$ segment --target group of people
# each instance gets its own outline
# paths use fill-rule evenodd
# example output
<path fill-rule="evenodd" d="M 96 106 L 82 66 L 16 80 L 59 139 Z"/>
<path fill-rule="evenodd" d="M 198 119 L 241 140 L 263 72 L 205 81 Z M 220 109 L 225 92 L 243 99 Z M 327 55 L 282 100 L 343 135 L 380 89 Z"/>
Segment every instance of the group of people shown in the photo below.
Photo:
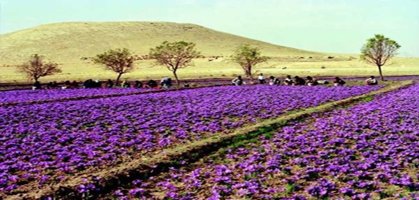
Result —
<path fill-rule="evenodd" d="M 110 78 L 106 81 L 102 82 L 98 80 L 89 79 L 83 82 L 82 88 L 113 88 L 117 86 L 124 88 L 156 88 L 169 89 L 173 86 L 171 78 L 166 76 L 160 80 L 160 84 L 154 80 L 150 80 L 144 83 L 138 80 L 134 81 L 127 81 L 126 79 L 119 84 L 115 83 Z M 330 82 L 326 80 L 318 80 L 314 77 L 308 76 L 305 79 L 295 75 L 293 79 L 290 75 L 287 75 L 283 81 L 277 77 L 271 76 L 266 80 L 264 76 L 261 72 L 257 78 L 257 84 L 282 85 L 294 86 L 307 85 L 307 86 L 326 85 Z M 76 81 L 65 81 L 64 84 L 59 85 L 55 80 L 54 82 L 50 82 L 46 85 L 46 89 L 75 89 L 80 88 L 80 84 Z M 246 83 L 241 76 L 237 76 L 236 78 L 232 80 L 232 84 L 238 86 L 246 84 Z M 365 80 L 365 85 L 377 85 L 378 83 L 377 79 L 373 76 L 371 76 Z M 333 81 L 334 86 L 342 86 L 347 83 L 340 77 L 335 77 Z M 37 80 L 32 87 L 33 90 L 38 89 L 42 89 L 42 84 Z M 189 83 L 185 81 L 184 87 L 189 87 Z M 250 84 L 255 84 L 255 82 L 251 81 Z"/>
<path fill-rule="evenodd" d="M 51 82 L 50 82 L 47 84 L 45 86 L 46 89 L 66 89 L 75 88 L 79 88 L 79 83 L 77 81 L 69 82 L 71 81 L 66 81 L 62 84 L 59 84 L 55 81 Z M 42 85 L 39 81 L 35 81 L 35 82 L 32 87 L 33 91 L 34 90 L 42 89 Z"/>
<path fill-rule="evenodd" d="M 257 79 L 257 83 L 259 84 L 280 85 L 287 85 L 292 86 L 290 85 L 297 86 L 302 85 L 315 86 L 321 84 L 328 84 L 330 83 L 326 80 L 318 80 L 314 77 L 308 76 L 304 79 L 298 76 L 296 76 L 293 78 L 289 75 L 288 74 L 282 82 L 278 77 L 270 76 L 268 80 L 267 81 L 262 73 L 258 75 Z M 246 84 L 242 78 L 243 77 L 239 76 L 232 80 L 232 84 L 237 86 L 241 85 Z M 341 86 L 345 85 L 345 81 L 338 77 L 335 77 L 335 80 L 333 81 L 335 86 Z M 255 82 L 251 82 L 252 85 Z"/>
<path fill-rule="evenodd" d="M 38 90 L 43 88 L 48 89 L 67 89 L 90 88 L 112 88 L 116 87 L 127 88 L 159 88 L 159 83 L 154 80 L 150 80 L 144 83 L 141 81 L 135 80 L 137 81 L 133 81 L 123 80 L 119 85 L 110 79 L 106 81 L 102 81 L 89 79 L 81 83 L 74 81 L 66 81 L 60 85 L 56 81 L 50 82 L 43 87 L 39 81 L 35 81 L 32 87 L 33 90 Z M 172 79 L 168 77 L 164 77 L 160 82 L 160 87 L 164 89 L 170 89 L 172 86 Z M 190 86 L 187 83 L 185 87 Z"/>
<path fill-rule="evenodd" d="M 281 81 L 278 77 L 270 76 L 268 80 L 266 80 L 263 74 L 264 73 L 260 73 L 257 78 L 257 83 L 259 84 L 280 85 L 297 86 L 304 85 L 311 86 L 315 86 L 320 84 L 325 85 L 329 84 L 329 81 L 325 80 L 317 80 L 316 78 L 309 76 L 306 77 L 306 79 L 296 76 L 293 78 L 289 75 L 288 74 L 282 82 Z M 232 80 L 232 84 L 238 86 L 242 85 L 247 83 L 242 79 L 241 75 L 236 77 L 236 78 Z M 344 86 L 346 83 L 343 79 L 339 77 L 335 77 L 333 81 L 334 86 Z M 372 76 L 366 80 L 365 81 L 366 85 L 377 85 L 378 83 L 377 78 L 376 80 L 374 76 Z M 249 83 L 254 85 L 254 82 Z"/>
<path fill-rule="evenodd" d="M 150 80 L 144 83 L 138 80 L 133 81 L 129 81 L 125 79 L 118 86 L 122 88 L 158 88 L 159 86 L 158 82 L 154 80 Z M 167 77 L 165 77 L 161 79 L 160 83 L 160 87 L 166 89 L 170 89 L 172 86 L 172 82 L 171 78 Z M 104 84 L 103 82 L 101 88 L 110 88 L 117 87 L 118 85 L 119 84 L 114 83 L 111 79 L 108 79 Z"/>
<path fill-rule="evenodd" d="M 144 83 L 138 80 L 134 81 L 123 80 L 120 84 L 115 83 L 110 78 L 106 81 L 102 81 L 90 79 L 87 80 L 82 83 L 82 87 L 77 81 L 66 81 L 62 84 L 58 84 L 56 81 L 48 83 L 45 87 L 47 89 L 66 89 L 89 88 L 112 88 L 116 87 L 127 88 L 158 88 L 169 89 L 173 86 L 171 78 L 166 76 L 161 79 L 160 84 L 154 80 L 150 80 Z M 35 81 L 32 88 L 33 90 L 38 89 L 42 89 L 42 85 L 39 81 Z M 184 87 L 189 87 L 189 83 L 185 81 Z"/>

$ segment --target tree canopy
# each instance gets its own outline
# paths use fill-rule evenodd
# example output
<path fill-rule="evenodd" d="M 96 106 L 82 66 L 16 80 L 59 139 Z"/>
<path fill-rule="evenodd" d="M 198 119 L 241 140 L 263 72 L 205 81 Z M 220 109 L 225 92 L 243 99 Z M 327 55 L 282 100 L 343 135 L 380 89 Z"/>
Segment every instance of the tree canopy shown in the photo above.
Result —
<path fill-rule="evenodd" d="M 196 44 L 191 42 L 179 41 L 172 42 L 164 41 L 162 44 L 150 49 L 149 57 L 156 60 L 158 64 L 166 66 L 168 70 L 172 72 L 176 80 L 177 85 L 179 86 L 180 82 L 177 74 L 177 70 L 190 66 L 193 59 L 201 56 L 200 52 L 195 49 Z"/>
<path fill-rule="evenodd" d="M 244 71 L 246 76 L 252 79 L 253 79 L 253 69 L 257 64 L 261 63 L 266 62 L 269 58 L 265 56 L 262 56 L 261 50 L 257 47 L 254 47 L 248 44 L 244 44 L 246 45 L 242 45 L 237 48 L 232 56 L 232 60 L 237 63 L 242 67 Z"/>
<path fill-rule="evenodd" d="M 397 50 L 401 47 L 397 42 L 380 34 L 376 34 L 373 38 L 368 39 L 366 44 L 362 47 L 361 52 L 361 59 L 366 61 L 367 62 L 375 65 L 378 67 L 381 80 L 384 80 L 381 67 L 385 65 L 388 61 L 389 60 L 397 54 Z"/>
<path fill-rule="evenodd" d="M 43 56 L 37 55 L 39 54 L 34 54 L 27 63 L 21 64 L 23 65 L 18 66 L 18 70 L 23 73 L 27 75 L 29 79 L 34 80 L 36 83 L 39 79 L 39 78 L 60 73 L 62 72 L 57 63 L 51 62 L 45 62 Z"/>
<path fill-rule="evenodd" d="M 134 62 L 139 59 L 134 55 L 128 50 L 128 49 L 125 48 L 121 49 L 112 49 L 105 52 L 97 55 L 91 59 L 94 63 L 98 64 L 102 64 L 106 66 L 106 68 L 113 71 L 118 74 L 117 78 L 116 79 L 116 84 L 118 84 L 121 76 L 126 73 L 130 72 L 134 67 Z"/>

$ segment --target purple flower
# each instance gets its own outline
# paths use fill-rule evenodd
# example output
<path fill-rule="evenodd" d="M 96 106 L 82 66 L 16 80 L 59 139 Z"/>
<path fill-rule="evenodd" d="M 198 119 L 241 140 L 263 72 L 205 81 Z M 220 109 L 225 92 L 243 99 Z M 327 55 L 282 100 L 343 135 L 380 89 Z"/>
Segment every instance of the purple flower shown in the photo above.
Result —
<path fill-rule="evenodd" d="M 129 195 L 133 197 L 142 197 L 145 192 L 145 190 L 141 188 L 136 188 L 129 190 Z"/>

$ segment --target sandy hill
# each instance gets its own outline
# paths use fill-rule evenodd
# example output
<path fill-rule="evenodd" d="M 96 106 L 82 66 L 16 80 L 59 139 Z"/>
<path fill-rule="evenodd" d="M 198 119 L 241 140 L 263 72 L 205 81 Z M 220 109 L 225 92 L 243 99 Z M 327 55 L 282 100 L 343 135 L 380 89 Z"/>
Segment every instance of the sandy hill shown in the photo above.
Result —
<path fill-rule="evenodd" d="M 70 63 L 79 62 L 81 57 L 90 57 L 102 52 L 111 48 L 120 48 L 124 47 L 128 48 L 138 55 L 147 54 L 150 48 L 155 46 L 166 40 L 171 41 L 181 40 L 195 42 L 200 52 L 206 56 L 229 56 L 238 45 L 247 43 L 258 46 L 262 49 L 264 54 L 272 57 L 316 55 L 317 53 L 286 47 L 267 43 L 209 29 L 199 25 L 161 22 L 106 22 L 102 23 L 90 22 L 86 23 L 82 22 L 70 22 L 68 23 L 58 23 L 43 25 L 36 27 L 6 34 L 0 35 L 0 63 L 5 64 L 9 64 L 20 63 L 32 54 L 36 53 L 44 55 L 48 58 L 61 63 Z"/>

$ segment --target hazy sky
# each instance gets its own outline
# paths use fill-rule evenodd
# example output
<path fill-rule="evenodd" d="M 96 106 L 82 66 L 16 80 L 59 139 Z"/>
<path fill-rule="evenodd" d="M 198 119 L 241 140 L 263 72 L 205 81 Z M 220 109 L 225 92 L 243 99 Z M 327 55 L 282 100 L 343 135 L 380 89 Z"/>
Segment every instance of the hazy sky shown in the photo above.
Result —
<path fill-rule="evenodd" d="M 316 51 L 346 53 L 357 53 L 367 38 L 372 36 L 376 33 L 381 33 L 399 42 L 402 46 L 400 52 L 401 56 L 419 56 L 419 0 L 0 0 L 0 33 L 6 33 L 47 23 L 70 21 L 165 21 L 194 23 L 218 30 L 286 46 Z"/>

